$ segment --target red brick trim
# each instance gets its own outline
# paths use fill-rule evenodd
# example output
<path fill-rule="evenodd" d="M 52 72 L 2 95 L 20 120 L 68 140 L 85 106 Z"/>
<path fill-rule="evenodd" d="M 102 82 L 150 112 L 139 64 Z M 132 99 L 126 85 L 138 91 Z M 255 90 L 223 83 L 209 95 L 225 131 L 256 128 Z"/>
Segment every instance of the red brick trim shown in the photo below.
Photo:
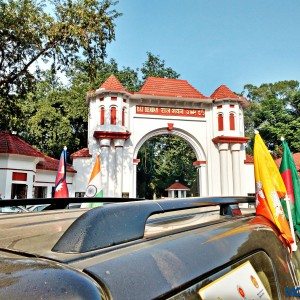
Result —
<path fill-rule="evenodd" d="M 198 166 L 203 165 L 208 163 L 206 161 L 202 161 L 198 160 L 193 162 L 193 166 Z"/>
<path fill-rule="evenodd" d="M 242 143 L 247 143 L 249 139 L 248 137 L 242 137 L 224 136 L 218 136 L 212 139 L 212 140 L 215 144 L 222 143 L 228 143 L 232 144 L 237 143 L 244 144 Z"/>
<path fill-rule="evenodd" d="M 127 131 L 125 132 L 117 132 L 99 131 L 95 131 L 93 136 L 97 139 L 122 139 L 126 140 L 130 137 L 131 133 Z"/>
<path fill-rule="evenodd" d="M 133 164 L 137 164 L 136 165 L 140 163 L 140 159 L 133 159 Z"/>

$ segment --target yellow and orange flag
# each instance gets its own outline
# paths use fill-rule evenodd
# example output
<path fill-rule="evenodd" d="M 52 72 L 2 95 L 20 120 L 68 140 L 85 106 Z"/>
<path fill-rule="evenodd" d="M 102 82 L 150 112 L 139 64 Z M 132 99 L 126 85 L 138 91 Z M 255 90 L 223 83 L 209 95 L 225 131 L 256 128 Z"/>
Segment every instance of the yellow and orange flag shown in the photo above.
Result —
<path fill-rule="evenodd" d="M 290 246 L 293 242 L 293 237 L 288 222 L 286 218 L 280 201 L 287 193 L 286 188 L 280 173 L 272 157 L 258 132 L 256 131 L 254 145 L 254 165 L 256 189 L 256 214 L 261 215 L 267 218 L 277 226 L 282 236 Z"/>

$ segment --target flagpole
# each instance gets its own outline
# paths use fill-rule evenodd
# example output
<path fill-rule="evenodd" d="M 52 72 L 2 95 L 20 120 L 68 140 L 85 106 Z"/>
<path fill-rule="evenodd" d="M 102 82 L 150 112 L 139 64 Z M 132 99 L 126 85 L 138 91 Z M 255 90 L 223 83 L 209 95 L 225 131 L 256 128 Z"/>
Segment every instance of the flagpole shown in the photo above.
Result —
<path fill-rule="evenodd" d="M 287 193 L 285 197 L 287 212 L 288 212 L 288 216 L 290 228 L 292 236 L 294 241 L 291 245 L 291 249 L 293 252 L 297 250 L 297 246 L 296 241 L 294 228 L 293 223 L 291 211 L 290 205 L 290 201 L 288 196 Z"/>

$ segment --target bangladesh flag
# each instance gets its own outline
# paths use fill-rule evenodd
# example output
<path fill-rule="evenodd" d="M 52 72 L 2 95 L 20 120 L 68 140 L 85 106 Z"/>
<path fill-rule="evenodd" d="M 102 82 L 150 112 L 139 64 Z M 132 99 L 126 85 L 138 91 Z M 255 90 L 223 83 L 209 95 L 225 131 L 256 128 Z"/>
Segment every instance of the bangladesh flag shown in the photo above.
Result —
<path fill-rule="evenodd" d="M 287 143 L 284 139 L 282 142 L 283 150 L 283 154 L 280 167 L 280 172 L 286 187 L 287 191 L 287 195 L 289 196 L 292 216 L 293 222 L 294 228 L 295 226 L 296 231 L 300 232 L 300 181 L 293 157 Z M 287 218 L 288 217 L 286 209 L 286 204 L 283 199 L 282 204 Z"/>

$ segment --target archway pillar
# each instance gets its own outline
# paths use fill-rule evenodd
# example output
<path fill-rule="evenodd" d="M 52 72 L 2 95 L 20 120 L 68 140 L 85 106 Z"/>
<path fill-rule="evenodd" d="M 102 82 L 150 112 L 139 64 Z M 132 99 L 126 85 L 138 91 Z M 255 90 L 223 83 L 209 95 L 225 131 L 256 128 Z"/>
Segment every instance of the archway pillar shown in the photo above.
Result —
<path fill-rule="evenodd" d="M 135 180 L 133 182 L 133 186 L 132 197 L 137 197 L 136 193 L 137 189 L 137 182 L 136 177 L 137 179 L 137 167 L 140 161 L 140 159 L 133 159 L 133 177 Z"/>
<path fill-rule="evenodd" d="M 109 163 L 108 165 L 110 154 L 110 147 L 111 140 L 109 139 L 102 139 L 100 140 L 101 156 L 101 179 L 103 187 L 104 195 L 105 198 L 108 194 L 109 196 Z"/>
<path fill-rule="evenodd" d="M 220 158 L 220 169 L 221 193 L 223 196 L 227 196 L 229 192 L 229 186 L 232 194 L 237 196 L 241 194 L 241 155 L 242 145 L 247 142 L 250 138 L 244 137 L 218 136 L 211 140 L 218 145 L 219 154 Z"/>
<path fill-rule="evenodd" d="M 114 140 L 115 152 L 115 181 L 115 197 L 122 197 L 123 185 L 123 152 L 124 142 L 126 142 L 122 139 L 116 139 Z"/>
<path fill-rule="evenodd" d="M 199 196 L 202 197 L 208 196 L 207 177 L 206 173 L 207 171 L 206 165 L 206 161 L 196 161 L 192 164 L 196 167 L 197 171 L 198 181 L 198 186 Z"/>
<path fill-rule="evenodd" d="M 240 152 L 242 144 L 236 143 L 235 144 L 231 144 L 232 162 L 233 183 L 233 194 L 236 195 L 240 195 L 241 193 L 241 183 L 240 178 L 241 174 L 240 167 Z"/>
<path fill-rule="evenodd" d="M 219 144 L 220 162 L 220 166 L 221 186 L 221 192 L 222 196 L 227 196 L 229 195 L 228 170 L 228 156 L 229 144 L 227 143 L 221 143 Z"/>

